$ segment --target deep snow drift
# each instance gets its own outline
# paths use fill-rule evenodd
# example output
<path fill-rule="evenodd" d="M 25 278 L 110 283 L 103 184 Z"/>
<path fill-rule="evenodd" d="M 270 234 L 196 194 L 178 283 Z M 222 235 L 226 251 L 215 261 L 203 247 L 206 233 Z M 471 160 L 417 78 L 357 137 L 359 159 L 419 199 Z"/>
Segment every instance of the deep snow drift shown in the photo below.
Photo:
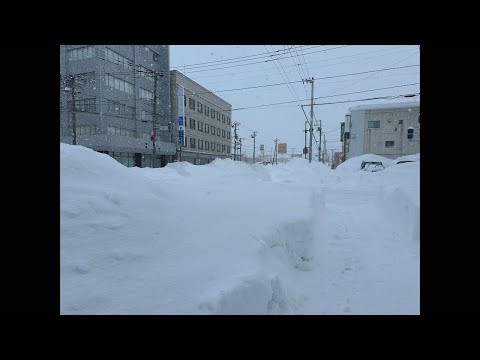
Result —
<path fill-rule="evenodd" d="M 419 314 L 419 186 L 420 168 L 419 155 L 416 162 L 394 165 L 396 161 L 382 158 L 387 169 L 374 173 L 359 171 L 361 157 L 351 159 L 332 170 L 327 165 L 296 158 L 283 165 L 255 165 L 219 159 L 208 165 L 195 166 L 188 163 L 175 163 L 159 169 L 126 168 L 107 155 L 79 146 L 60 144 L 61 166 L 61 254 L 61 314 Z"/>

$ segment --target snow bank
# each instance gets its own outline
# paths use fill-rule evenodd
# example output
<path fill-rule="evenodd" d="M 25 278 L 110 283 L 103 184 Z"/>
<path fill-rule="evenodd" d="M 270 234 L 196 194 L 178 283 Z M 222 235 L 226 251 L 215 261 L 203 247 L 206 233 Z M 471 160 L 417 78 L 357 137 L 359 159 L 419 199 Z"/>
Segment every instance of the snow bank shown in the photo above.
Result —
<path fill-rule="evenodd" d="M 346 171 L 348 172 L 353 171 L 357 171 L 361 170 L 361 165 L 362 161 L 377 161 L 381 162 L 386 167 L 393 165 L 396 161 L 378 155 L 372 154 L 365 154 L 351 158 L 340 164 L 336 168 L 337 171 L 342 172 Z"/>
<path fill-rule="evenodd" d="M 344 175 L 320 163 L 297 158 L 276 167 L 217 159 L 209 165 L 196 166 L 182 161 L 156 169 L 127 168 L 108 156 L 80 146 L 60 144 L 60 278 L 62 314 L 300 314 L 419 313 L 419 289 L 415 279 L 419 276 L 417 251 L 419 234 L 419 162 L 393 166 L 372 175 L 352 172 L 362 159 L 351 159 L 343 164 L 346 171 Z M 371 232 L 371 224 L 382 224 L 376 231 Z"/>

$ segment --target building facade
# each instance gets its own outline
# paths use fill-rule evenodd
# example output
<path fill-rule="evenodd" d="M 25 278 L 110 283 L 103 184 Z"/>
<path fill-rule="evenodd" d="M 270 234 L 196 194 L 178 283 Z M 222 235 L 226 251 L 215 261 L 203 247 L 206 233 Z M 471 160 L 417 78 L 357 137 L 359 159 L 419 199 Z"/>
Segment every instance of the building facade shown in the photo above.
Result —
<path fill-rule="evenodd" d="M 157 74 L 157 100 L 156 135 L 155 139 L 157 160 L 155 166 L 163 166 L 174 159 L 176 152 L 174 128 L 170 122 L 171 116 L 169 53 L 169 45 L 60 45 L 60 141 L 71 144 L 73 139 L 72 102 L 72 83 L 64 81 L 74 75 L 76 138 L 76 144 L 85 146 L 100 152 L 108 154 L 126 166 L 152 167 L 153 142 L 154 78 L 153 74 Z"/>
<path fill-rule="evenodd" d="M 420 124 L 419 120 L 420 110 L 420 102 L 406 102 L 404 103 L 373 105 L 364 105 L 351 107 L 345 117 L 345 132 L 343 133 L 344 149 L 344 159 L 347 160 L 353 157 L 365 154 L 374 154 L 393 159 L 403 155 L 415 154 L 420 152 Z"/>
<path fill-rule="evenodd" d="M 210 163 L 216 158 L 231 158 L 232 140 L 232 128 L 231 105 L 227 102 L 176 70 L 172 70 L 170 79 L 172 106 L 171 121 L 175 126 L 177 137 L 176 145 L 177 149 L 177 160 L 189 162 L 198 165 Z"/>

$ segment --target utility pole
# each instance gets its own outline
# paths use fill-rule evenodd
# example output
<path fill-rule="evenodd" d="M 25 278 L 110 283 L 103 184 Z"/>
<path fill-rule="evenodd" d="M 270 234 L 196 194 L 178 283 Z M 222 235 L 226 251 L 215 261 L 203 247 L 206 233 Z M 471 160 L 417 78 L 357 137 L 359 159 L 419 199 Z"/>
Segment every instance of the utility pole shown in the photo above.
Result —
<path fill-rule="evenodd" d="M 325 133 L 324 135 L 324 149 L 322 159 L 322 163 L 325 163 L 325 158 L 326 146 Z M 328 157 L 328 152 L 327 154 L 327 159 Z"/>
<path fill-rule="evenodd" d="M 75 76 L 71 74 L 70 79 L 70 84 L 72 99 L 71 98 L 72 104 L 72 128 L 73 126 L 72 135 L 72 144 L 76 146 L 76 122 L 75 113 L 76 109 L 75 98 Z"/>
<path fill-rule="evenodd" d="M 276 165 L 278 165 L 278 161 L 277 148 L 277 143 L 279 139 L 277 137 L 275 140 L 274 138 L 275 145 L 274 160 Z"/>
<path fill-rule="evenodd" d="M 307 123 L 305 120 L 305 128 L 304 130 L 305 134 L 305 138 L 304 149 L 303 148 L 304 153 L 304 157 L 306 160 L 307 152 L 305 150 L 306 150 L 306 146 L 307 132 L 306 123 Z"/>
<path fill-rule="evenodd" d="M 239 138 L 240 153 L 240 161 L 242 161 L 242 157 L 241 159 L 242 155 L 242 151 L 241 149 L 242 143 L 241 142 L 242 138 Z"/>
<path fill-rule="evenodd" d="M 314 79 L 313 77 L 310 79 L 306 79 L 305 82 L 310 83 L 311 83 L 312 87 L 311 94 L 311 105 L 310 124 L 310 135 L 309 152 L 310 150 L 309 157 L 309 163 L 311 163 L 312 159 L 312 148 L 313 128 L 313 106 L 314 86 Z"/>
<path fill-rule="evenodd" d="M 253 154 L 252 164 L 256 163 L 255 162 L 255 138 L 257 133 L 255 130 L 251 136 L 252 137 L 254 141 Z"/>
<path fill-rule="evenodd" d="M 321 128 L 322 127 L 318 126 L 319 137 L 318 150 L 318 160 L 320 163 L 321 159 Z"/>
<path fill-rule="evenodd" d="M 158 74 L 155 70 L 154 75 L 154 84 L 153 105 L 153 128 L 152 132 L 153 134 L 151 138 L 153 142 L 152 164 L 152 168 L 155 168 L 156 162 L 156 141 L 157 119 L 157 100 L 156 102 L 157 94 L 157 80 Z"/>
<path fill-rule="evenodd" d="M 236 161 L 237 145 L 237 138 L 238 140 L 237 131 L 237 125 L 239 125 L 241 124 L 235 121 L 233 125 L 234 129 L 234 161 Z"/>

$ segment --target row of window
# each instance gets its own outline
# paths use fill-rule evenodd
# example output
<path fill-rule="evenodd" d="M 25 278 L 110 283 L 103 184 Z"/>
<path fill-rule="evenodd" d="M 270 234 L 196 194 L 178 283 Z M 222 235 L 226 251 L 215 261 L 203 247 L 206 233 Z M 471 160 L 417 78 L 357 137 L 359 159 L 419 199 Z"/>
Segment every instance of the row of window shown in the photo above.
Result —
<path fill-rule="evenodd" d="M 92 46 L 86 46 L 84 47 L 67 50 L 67 57 L 69 61 L 74 61 L 81 60 L 94 57 L 94 47 Z"/>
<path fill-rule="evenodd" d="M 205 150 L 214 151 L 221 152 L 225 152 L 230 153 L 230 146 L 228 145 L 211 142 L 202 139 L 198 139 L 190 137 L 189 147 L 193 149 L 197 148 L 197 145 L 199 150 Z M 187 140 L 186 143 L 188 143 Z"/>
<path fill-rule="evenodd" d="M 211 126 L 200 121 L 197 122 L 197 127 L 195 127 L 195 124 L 196 120 L 192 118 L 190 118 L 190 128 L 194 130 L 196 129 L 197 130 L 202 132 L 209 133 L 209 129 L 211 130 L 211 134 L 213 135 L 222 136 L 223 138 L 227 137 L 227 139 L 230 139 L 230 132 L 223 129 L 217 127 L 216 129 L 214 125 Z M 202 125 L 205 125 L 205 129 L 204 131 L 204 126 Z"/>
<path fill-rule="evenodd" d="M 147 68 L 140 65 L 137 65 L 138 69 L 138 71 L 137 71 L 141 77 L 143 77 L 149 80 L 153 81 L 154 79 L 152 75 L 153 71 Z"/>
<path fill-rule="evenodd" d="M 121 128 L 109 126 L 107 128 L 107 134 L 110 135 L 126 136 L 131 137 L 135 137 L 135 132 L 136 131 L 132 130 Z"/>
<path fill-rule="evenodd" d="M 135 108 L 134 108 L 130 106 L 107 99 L 107 112 L 120 115 L 132 116 L 135 112 Z"/>
<path fill-rule="evenodd" d="M 83 99 L 75 100 L 75 110 L 81 112 L 90 112 L 92 113 L 96 112 L 96 99 L 94 98 L 90 98 L 86 99 Z M 70 110 L 71 108 L 72 101 L 68 100 L 68 106 Z"/>
<path fill-rule="evenodd" d="M 214 119 L 217 118 L 218 121 L 222 120 L 221 121 L 230 125 L 231 123 L 230 117 L 226 116 L 219 111 L 209 108 L 207 105 L 203 106 L 203 104 L 197 101 L 197 111 L 200 113 L 204 112 L 205 116 L 209 116 Z M 189 99 L 189 108 L 193 110 L 195 110 L 195 100 L 190 98 Z M 184 96 L 184 106 L 186 106 L 186 96 Z"/>
<path fill-rule="evenodd" d="M 105 77 L 105 81 L 106 85 L 116 89 L 127 93 L 128 94 L 133 94 L 133 90 L 134 88 L 133 84 L 132 84 L 121 79 L 115 77 L 111 75 L 107 74 Z M 152 97 L 153 99 L 153 95 L 152 93 Z"/>
<path fill-rule="evenodd" d="M 76 129 L 76 134 L 79 135 L 96 135 L 97 133 L 97 129 L 96 125 L 83 125 L 81 126 L 77 126 Z"/>
<path fill-rule="evenodd" d="M 130 69 L 133 67 L 133 62 L 129 59 L 122 55 L 114 51 L 107 47 L 105 47 L 105 59 L 117 65 L 121 65 L 125 68 Z"/>
<path fill-rule="evenodd" d="M 141 88 L 139 88 L 139 97 L 142 99 L 149 100 L 149 104 L 153 106 L 153 98 L 154 93 L 148 90 Z M 157 97 L 157 104 L 160 104 L 160 100 L 158 96 Z"/>

